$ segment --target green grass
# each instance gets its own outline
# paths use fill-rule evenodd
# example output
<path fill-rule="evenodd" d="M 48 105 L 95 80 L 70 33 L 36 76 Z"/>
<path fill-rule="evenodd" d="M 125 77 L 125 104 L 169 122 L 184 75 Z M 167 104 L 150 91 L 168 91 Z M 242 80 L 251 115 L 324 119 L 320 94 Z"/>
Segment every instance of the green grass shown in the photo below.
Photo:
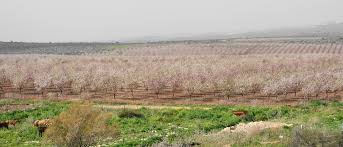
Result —
<path fill-rule="evenodd" d="M 259 116 L 260 120 L 268 120 L 285 123 L 292 124 L 295 126 L 291 128 L 287 127 L 276 130 L 267 129 L 256 135 L 250 136 L 241 136 L 233 134 L 213 135 L 209 137 L 205 137 L 202 135 L 195 137 L 195 140 L 201 140 L 204 146 L 211 144 L 212 145 L 217 146 L 212 142 L 217 142 L 221 140 L 226 139 L 226 144 L 230 144 L 237 147 L 243 146 L 250 147 L 255 147 L 259 146 L 268 147 L 268 146 L 272 147 L 276 146 L 285 147 L 290 146 L 294 137 L 294 132 L 301 127 L 308 128 L 312 131 L 318 133 L 313 136 L 320 136 L 320 133 L 326 134 L 323 138 L 341 134 L 342 136 L 343 128 L 343 103 L 339 102 L 328 102 L 314 101 L 309 103 L 297 106 L 292 107 L 284 106 L 275 107 L 271 107 L 271 109 L 251 107 L 247 109 L 254 112 L 259 112 L 262 110 L 268 114 L 258 115 L 254 117 Z M 314 133 L 309 133 L 305 136 L 310 136 Z M 276 143 L 270 143 L 272 142 L 278 142 Z"/>
<path fill-rule="evenodd" d="M 135 118 L 121 118 L 115 115 L 111 122 L 120 125 L 121 136 L 119 140 L 116 145 L 119 146 L 150 145 L 163 140 L 164 139 L 171 141 L 189 136 L 198 131 L 204 132 L 208 132 L 212 130 L 219 129 L 237 124 L 240 120 L 227 111 L 212 109 L 214 110 L 192 109 L 183 109 L 179 110 L 171 109 L 152 110 L 150 109 L 143 108 L 135 111 L 145 116 L 143 117 Z M 113 113 L 120 113 L 120 111 Z"/>
<path fill-rule="evenodd" d="M 306 104 L 292 107 L 288 106 L 203 106 L 198 106 L 187 105 L 187 109 L 169 109 L 171 108 L 155 109 L 142 108 L 135 110 L 125 110 L 103 109 L 114 114 L 109 123 L 118 125 L 120 132 L 120 137 L 111 144 L 111 146 L 148 146 L 163 141 L 172 143 L 186 140 L 195 134 L 205 134 L 211 132 L 215 132 L 229 126 L 235 125 L 241 122 L 258 121 L 271 120 L 291 123 L 295 125 L 299 125 L 310 121 L 314 125 L 318 127 L 323 127 L 333 129 L 337 129 L 341 127 L 343 122 L 343 103 L 337 102 L 332 102 L 328 103 L 316 101 Z M 61 112 L 67 109 L 70 104 L 69 102 L 45 100 L 26 100 L 9 99 L 5 100 L 0 100 L 0 106 L 6 104 L 32 104 L 36 108 L 28 110 L 8 112 L 0 114 L 0 120 L 16 119 L 21 121 L 15 128 L 5 129 L 0 129 L 0 141 L 3 146 L 39 146 L 41 141 L 36 129 L 32 125 L 32 121 L 37 119 L 52 118 L 56 116 Z M 248 141 L 237 145 L 252 146 L 258 146 L 260 141 L 268 140 L 268 135 L 261 135 L 246 140 Z M 248 117 L 241 119 L 231 113 L 235 110 L 247 110 L 249 113 Z M 277 132 L 286 136 L 291 134 L 291 130 L 280 130 L 283 132 Z M 270 140 L 275 139 L 275 135 L 271 135 Z M 206 107 L 210 109 L 201 109 Z M 124 117 L 129 114 L 130 117 Z M 282 146 L 283 142 L 278 145 Z"/>
<path fill-rule="evenodd" d="M 36 129 L 32 124 L 34 120 L 49 118 L 56 116 L 67 108 L 68 104 L 67 102 L 51 101 L 43 100 L 39 101 L 29 100 L 8 99 L 0 101 L 0 105 L 11 104 L 31 104 L 35 107 L 29 110 L 21 111 L 15 111 L 3 113 L 0 113 L 0 121 L 7 120 L 19 120 L 19 122 L 14 128 L 6 129 L 0 129 L 0 138 L 1 146 L 35 146 L 40 145 L 32 141 L 36 141 L 40 142 L 41 140 Z"/>

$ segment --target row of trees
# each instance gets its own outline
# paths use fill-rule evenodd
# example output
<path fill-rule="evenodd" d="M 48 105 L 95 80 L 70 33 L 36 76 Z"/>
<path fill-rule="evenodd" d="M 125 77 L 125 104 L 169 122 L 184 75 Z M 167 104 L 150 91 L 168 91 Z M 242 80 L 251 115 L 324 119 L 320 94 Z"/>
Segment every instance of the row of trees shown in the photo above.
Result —
<path fill-rule="evenodd" d="M 147 91 L 154 93 L 157 97 L 167 89 L 172 91 L 173 95 L 179 90 L 183 91 L 190 97 L 197 93 L 209 92 L 218 93 L 228 98 L 234 95 L 260 94 L 268 96 L 285 95 L 292 93 L 295 95 L 300 92 L 303 96 L 315 96 L 321 93 L 326 93 L 335 92 L 343 90 L 343 58 L 339 56 L 325 55 L 308 56 L 310 55 L 288 56 L 199 56 L 165 57 L 125 57 L 98 55 L 76 56 L 36 55 L 2 55 L 0 58 L 0 84 L 10 84 L 22 93 L 23 88 L 33 86 L 38 91 L 43 91 L 48 88 L 53 87 L 59 90 L 62 95 L 67 85 L 72 87 L 73 91 L 81 93 L 88 90 L 112 92 L 114 99 L 119 91 L 126 89 L 134 96 L 134 90 L 142 86 Z"/>
<path fill-rule="evenodd" d="M 182 43 L 168 44 L 137 45 L 129 48 L 124 48 L 120 50 L 115 50 L 112 54 L 131 56 L 166 56 L 175 55 L 173 56 L 182 55 L 230 55 L 253 54 L 290 54 L 305 53 L 316 54 L 323 53 L 342 54 L 341 50 L 343 49 L 343 43 L 293 43 L 289 42 L 285 43 L 279 42 L 236 42 L 220 43 L 202 43 L 186 44 Z"/>

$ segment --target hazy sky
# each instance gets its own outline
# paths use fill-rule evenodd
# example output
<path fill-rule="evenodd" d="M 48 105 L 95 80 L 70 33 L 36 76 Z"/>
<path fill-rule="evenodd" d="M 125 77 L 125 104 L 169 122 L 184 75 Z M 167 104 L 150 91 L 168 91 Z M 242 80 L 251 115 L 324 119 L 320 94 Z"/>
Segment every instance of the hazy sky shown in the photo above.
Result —
<path fill-rule="evenodd" d="M 221 32 L 228 33 L 245 32 L 253 30 L 261 30 L 271 28 L 275 28 L 321 24 L 329 22 L 343 22 L 343 0 L 0 0 L 0 41 L 7 41 L 11 40 L 18 41 L 38 41 L 42 42 L 55 41 L 95 41 L 114 40 L 126 38 L 147 36 L 190 35 L 206 33 Z"/>

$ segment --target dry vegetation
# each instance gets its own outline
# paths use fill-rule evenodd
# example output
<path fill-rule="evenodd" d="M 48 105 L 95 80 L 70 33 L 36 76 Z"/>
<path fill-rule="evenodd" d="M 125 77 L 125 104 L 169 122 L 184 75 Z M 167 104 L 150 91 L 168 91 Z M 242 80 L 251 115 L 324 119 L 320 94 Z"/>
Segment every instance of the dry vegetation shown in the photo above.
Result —
<path fill-rule="evenodd" d="M 50 125 L 44 135 L 48 144 L 52 143 L 58 146 L 66 146 L 70 147 L 77 146 L 90 146 L 95 145 L 101 143 L 105 139 L 109 138 L 111 140 L 115 139 L 118 135 L 118 129 L 114 126 L 109 124 L 108 122 L 112 117 L 111 113 L 105 113 L 95 109 L 89 105 L 73 104 L 68 111 L 61 113 L 58 117 L 53 120 L 52 125 Z"/>

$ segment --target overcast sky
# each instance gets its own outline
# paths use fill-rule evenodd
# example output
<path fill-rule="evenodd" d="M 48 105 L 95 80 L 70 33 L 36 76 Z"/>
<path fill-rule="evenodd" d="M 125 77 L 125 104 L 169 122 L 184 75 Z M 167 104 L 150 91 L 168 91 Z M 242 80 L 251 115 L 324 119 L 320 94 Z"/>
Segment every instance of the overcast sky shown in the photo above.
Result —
<path fill-rule="evenodd" d="M 208 33 L 233 33 L 284 27 L 301 26 L 321 24 L 331 22 L 343 22 L 343 0 L 0 0 L 0 41 L 7 41 L 12 40 L 17 41 L 52 42 L 71 41 L 96 41 L 115 40 L 134 37 L 151 36 L 190 35 Z"/>

